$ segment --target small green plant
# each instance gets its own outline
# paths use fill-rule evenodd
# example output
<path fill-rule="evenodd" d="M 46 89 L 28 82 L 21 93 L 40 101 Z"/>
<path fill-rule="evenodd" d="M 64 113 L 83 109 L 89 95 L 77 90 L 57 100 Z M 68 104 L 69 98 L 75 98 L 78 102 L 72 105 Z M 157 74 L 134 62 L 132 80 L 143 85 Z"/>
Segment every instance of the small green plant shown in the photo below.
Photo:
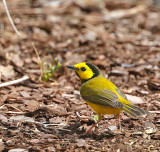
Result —
<path fill-rule="evenodd" d="M 32 41 L 32 45 L 35 52 L 37 56 L 39 62 L 38 62 L 40 67 L 41 73 L 41 77 L 39 78 L 43 81 L 47 82 L 52 78 L 54 77 L 56 71 L 61 67 L 61 63 L 59 62 L 57 58 L 54 58 L 53 62 L 51 63 L 53 64 L 50 64 L 41 59 L 37 50 L 34 43 Z"/>
<path fill-rule="evenodd" d="M 98 119 L 98 115 L 93 115 L 93 111 L 91 114 L 91 118 L 92 116 L 93 118 L 97 123 Z"/>
<path fill-rule="evenodd" d="M 41 69 L 42 71 L 41 76 L 41 80 L 47 82 L 52 78 L 54 77 L 56 71 L 61 67 L 61 63 L 56 59 L 58 58 L 56 58 L 54 59 L 52 64 L 49 64 L 43 60 L 42 59 L 41 65 Z"/>
<path fill-rule="evenodd" d="M 95 115 L 93 116 L 94 120 L 98 121 L 98 115 Z"/>

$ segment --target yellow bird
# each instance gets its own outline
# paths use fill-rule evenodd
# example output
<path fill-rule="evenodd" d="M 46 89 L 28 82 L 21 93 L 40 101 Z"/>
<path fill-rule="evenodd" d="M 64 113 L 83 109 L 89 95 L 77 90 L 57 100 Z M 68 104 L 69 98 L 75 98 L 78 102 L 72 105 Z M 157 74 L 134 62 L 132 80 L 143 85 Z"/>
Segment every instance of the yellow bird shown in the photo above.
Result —
<path fill-rule="evenodd" d="M 105 78 L 98 67 L 94 65 L 89 63 L 84 62 L 74 65 L 68 65 L 67 67 L 74 70 L 80 79 L 82 84 L 80 89 L 80 93 L 82 97 L 89 106 L 95 111 L 98 116 L 98 121 L 86 132 L 90 132 L 94 126 L 95 127 L 101 120 L 103 115 L 108 114 L 116 114 L 118 115 L 119 127 L 120 131 L 121 129 L 119 115 L 121 111 L 125 111 L 131 115 L 135 117 L 137 117 L 142 115 L 149 114 L 150 113 L 134 105 L 128 101 L 124 93 L 113 84 L 112 82 Z"/>

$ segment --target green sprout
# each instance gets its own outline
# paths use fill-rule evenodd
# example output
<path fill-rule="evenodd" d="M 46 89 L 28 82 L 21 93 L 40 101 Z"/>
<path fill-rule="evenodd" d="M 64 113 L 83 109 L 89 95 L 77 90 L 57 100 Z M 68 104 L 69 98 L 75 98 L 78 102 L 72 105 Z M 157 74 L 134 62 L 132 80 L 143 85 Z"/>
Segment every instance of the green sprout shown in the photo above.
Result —
<path fill-rule="evenodd" d="M 93 115 L 93 111 L 91 114 L 91 116 L 97 123 L 98 119 L 98 115 Z"/>
<path fill-rule="evenodd" d="M 61 67 L 61 63 L 56 59 L 58 58 L 54 58 L 53 63 L 51 64 L 49 64 L 43 60 L 42 59 L 41 66 L 41 71 L 42 69 L 41 76 L 41 80 L 47 82 L 52 78 L 54 78 L 55 72 Z"/>

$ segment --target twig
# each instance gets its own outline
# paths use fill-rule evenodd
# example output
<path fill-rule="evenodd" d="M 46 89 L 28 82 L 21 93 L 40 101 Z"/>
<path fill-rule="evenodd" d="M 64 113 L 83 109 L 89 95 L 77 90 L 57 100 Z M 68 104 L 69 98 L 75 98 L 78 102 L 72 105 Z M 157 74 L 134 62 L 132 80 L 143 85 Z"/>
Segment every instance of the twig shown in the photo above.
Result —
<path fill-rule="evenodd" d="M 3 106 L 0 106 L 0 109 L 3 109 L 5 105 L 1 105 Z"/>
<path fill-rule="evenodd" d="M 41 77 L 42 79 L 43 72 L 41 64 L 41 60 L 37 50 L 34 43 L 32 41 L 32 45 L 37 56 L 40 68 L 41 73 Z"/>
<path fill-rule="evenodd" d="M 61 128 L 57 128 L 57 130 L 65 131 L 70 132 L 72 131 L 70 130 Z"/>
<path fill-rule="evenodd" d="M 139 6 L 132 8 L 124 10 L 119 10 L 108 12 L 104 15 L 104 19 L 105 21 L 109 21 L 115 19 L 120 19 L 125 17 L 132 16 L 141 12 L 147 11 L 146 10 L 147 7 L 144 5 L 139 5 Z"/>
<path fill-rule="evenodd" d="M 80 116 L 79 112 L 76 112 L 76 116 L 80 119 L 79 120 L 87 119 L 95 122 L 96 124 L 96 120 L 94 118 L 86 116 Z"/>
<path fill-rule="evenodd" d="M 18 14 L 24 15 L 28 15 L 26 16 L 31 15 L 40 15 L 55 14 L 56 13 L 57 14 L 61 14 L 62 12 L 58 9 L 54 8 L 56 9 L 51 9 L 47 7 L 47 8 L 42 7 L 44 8 L 29 8 L 25 7 L 25 10 L 22 6 L 21 8 L 19 7 L 14 10 L 15 11 L 10 10 L 11 14 L 13 11 L 15 15 L 20 15 Z M 3 11 L 2 9 L 1 11 Z"/>
<path fill-rule="evenodd" d="M 27 112 L 19 112 L 7 111 L 9 112 L 5 112 L 5 114 L 25 114 Z M 4 112 L 3 111 L 3 113 L 4 113 Z M 1 112 L 1 114 L 2 114 L 2 113 Z"/>
<path fill-rule="evenodd" d="M 70 126 L 67 124 L 42 124 L 46 127 L 51 126 Z"/>
<path fill-rule="evenodd" d="M 22 78 L 15 80 L 7 82 L 0 84 L 0 88 L 3 87 L 5 87 L 11 85 L 16 84 L 29 79 L 29 77 L 27 76 L 23 76 Z"/>
<path fill-rule="evenodd" d="M 12 26 L 15 31 L 20 38 L 21 35 L 17 29 L 12 19 L 8 10 L 7 5 L 5 0 L 3 0 L 3 4 L 5 8 L 7 15 Z"/>
<path fill-rule="evenodd" d="M 151 113 L 160 114 L 160 111 L 148 111 Z"/>
<path fill-rule="evenodd" d="M 18 111 L 19 112 L 24 112 L 19 109 L 9 104 L 5 104 L 5 106 L 8 106 Z"/>

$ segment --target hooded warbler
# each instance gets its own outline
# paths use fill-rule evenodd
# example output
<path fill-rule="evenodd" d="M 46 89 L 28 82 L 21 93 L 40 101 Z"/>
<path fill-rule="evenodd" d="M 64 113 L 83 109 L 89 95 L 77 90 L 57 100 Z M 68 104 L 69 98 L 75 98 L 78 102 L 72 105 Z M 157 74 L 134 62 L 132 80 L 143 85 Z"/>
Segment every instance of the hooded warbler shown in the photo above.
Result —
<path fill-rule="evenodd" d="M 89 106 L 95 111 L 98 116 L 98 121 L 86 132 L 90 132 L 94 126 L 95 127 L 101 120 L 103 115 L 108 114 L 116 114 L 118 115 L 119 127 L 120 131 L 121 129 L 119 115 L 121 111 L 125 111 L 131 115 L 135 117 L 136 117 L 143 115 L 148 114 L 150 113 L 134 105 L 127 100 L 127 98 L 123 92 L 115 86 L 112 82 L 105 78 L 98 67 L 94 65 L 89 63 L 83 62 L 84 63 L 79 63 L 75 65 L 68 65 L 67 67 L 75 71 L 77 75 L 80 79 L 82 84 L 81 83 L 80 93 L 82 97 Z"/>

